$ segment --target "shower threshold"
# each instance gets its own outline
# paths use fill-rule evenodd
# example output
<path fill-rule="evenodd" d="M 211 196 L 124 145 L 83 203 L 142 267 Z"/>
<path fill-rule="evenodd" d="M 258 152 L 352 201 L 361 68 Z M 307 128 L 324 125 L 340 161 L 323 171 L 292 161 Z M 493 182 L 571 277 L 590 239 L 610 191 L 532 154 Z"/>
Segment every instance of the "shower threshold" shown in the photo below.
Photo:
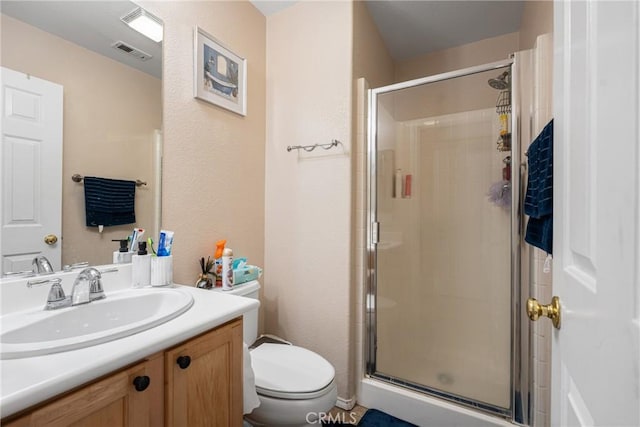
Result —
<path fill-rule="evenodd" d="M 445 400 L 451 403 L 458 404 L 467 408 L 479 411 L 486 414 L 502 418 L 506 420 L 511 420 L 512 414 L 511 409 L 501 407 L 478 401 L 454 394 L 446 392 L 419 384 L 376 372 L 366 376 L 396 386 L 400 387 L 429 396 Z"/>

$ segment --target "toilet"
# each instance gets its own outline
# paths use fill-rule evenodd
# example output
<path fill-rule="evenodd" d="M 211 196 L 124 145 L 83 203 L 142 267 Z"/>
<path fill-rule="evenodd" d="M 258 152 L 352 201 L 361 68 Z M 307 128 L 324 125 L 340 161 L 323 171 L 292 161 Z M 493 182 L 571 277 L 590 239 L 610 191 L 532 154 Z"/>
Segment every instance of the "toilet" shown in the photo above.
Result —
<path fill-rule="evenodd" d="M 264 343 L 250 350 L 251 362 L 255 377 L 255 383 L 260 405 L 244 418 L 254 426 L 279 426 L 277 427 L 319 425 L 319 414 L 326 413 L 335 405 L 337 397 L 337 387 L 335 381 L 335 368 L 321 356 L 307 349 L 293 345 L 274 343 Z M 257 340 L 258 318 L 258 309 L 243 314 L 243 338 L 248 347 Z M 251 298 L 259 299 L 260 284 L 255 280 L 234 286 L 232 290 L 219 292 Z"/>

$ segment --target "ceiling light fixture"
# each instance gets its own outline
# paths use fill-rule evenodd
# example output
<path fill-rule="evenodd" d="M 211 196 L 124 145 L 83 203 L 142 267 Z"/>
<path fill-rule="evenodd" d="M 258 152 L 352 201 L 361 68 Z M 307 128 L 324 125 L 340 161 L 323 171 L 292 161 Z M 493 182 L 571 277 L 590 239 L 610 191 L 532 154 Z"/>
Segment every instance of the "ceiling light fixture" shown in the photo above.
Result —
<path fill-rule="evenodd" d="M 163 38 L 163 27 L 162 23 L 159 19 L 140 7 L 139 7 L 134 10 L 120 19 L 133 29 L 156 42 L 161 42 Z"/>

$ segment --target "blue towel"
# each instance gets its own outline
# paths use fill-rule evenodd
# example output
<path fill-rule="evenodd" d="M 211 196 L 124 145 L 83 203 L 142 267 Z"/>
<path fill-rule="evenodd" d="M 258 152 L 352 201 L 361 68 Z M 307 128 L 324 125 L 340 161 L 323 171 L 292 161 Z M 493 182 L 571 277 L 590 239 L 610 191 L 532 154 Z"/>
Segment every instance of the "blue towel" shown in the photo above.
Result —
<path fill-rule="evenodd" d="M 532 143 L 528 151 L 528 181 L 524 204 L 524 213 L 530 217 L 527 226 L 525 241 L 532 245 L 552 254 L 553 216 L 553 120 L 551 120 Z"/>
<path fill-rule="evenodd" d="M 131 181 L 92 177 L 85 177 L 84 179 L 86 226 L 91 227 L 96 227 L 100 225 L 107 226 L 131 224 L 136 222 L 134 205 L 135 199 L 135 182 Z"/>

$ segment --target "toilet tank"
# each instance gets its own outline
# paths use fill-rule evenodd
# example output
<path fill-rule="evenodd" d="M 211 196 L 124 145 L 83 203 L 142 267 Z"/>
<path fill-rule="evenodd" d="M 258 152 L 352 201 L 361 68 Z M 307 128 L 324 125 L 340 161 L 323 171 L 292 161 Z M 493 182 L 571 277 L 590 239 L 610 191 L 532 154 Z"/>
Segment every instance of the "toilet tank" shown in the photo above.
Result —
<path fill-rule="evenodd" d="M 257 338 L 258 326 L 258 308 L 257 308 L 243 314 L 243 338 L 248 347 L 255 342 Z M 220 288 L 214 288 L 213 291 L 214 291 L 226 294 L 230 294 L 259 300 L 260 283 L 255 280 L 238 285 L 233 286 L 232 290 L 224 291 Z"/>

